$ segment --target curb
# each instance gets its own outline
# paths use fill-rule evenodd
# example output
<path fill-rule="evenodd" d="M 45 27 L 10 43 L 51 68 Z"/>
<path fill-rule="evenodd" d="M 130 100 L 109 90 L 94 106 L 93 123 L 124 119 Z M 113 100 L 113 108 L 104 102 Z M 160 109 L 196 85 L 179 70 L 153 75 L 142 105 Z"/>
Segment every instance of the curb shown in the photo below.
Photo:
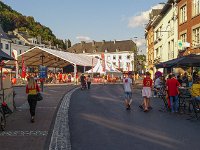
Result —
<path fill-rule="evenodd" d="M 51 137 L 50 143 L 48 149 L 51 150 L 63 149 L 64 150 L 71 150 L 70 134 L 69 129 L 69 119 L 68 117 L 69 107 L 71 96 L 76 90 L 80 88 L 81 87 L 77 87 L 73 89 L 66 94 L 63 99 L 56 115 L 56 119 L 54 124 L 53 131 Z"/>

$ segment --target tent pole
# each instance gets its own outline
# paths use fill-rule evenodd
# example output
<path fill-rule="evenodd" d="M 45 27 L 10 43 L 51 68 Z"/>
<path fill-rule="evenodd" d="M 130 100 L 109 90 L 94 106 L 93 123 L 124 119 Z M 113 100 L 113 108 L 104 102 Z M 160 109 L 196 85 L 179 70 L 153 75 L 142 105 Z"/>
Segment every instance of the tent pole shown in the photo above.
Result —
<path fill-rule="evenodd" d="M 79 80 L 75 77 L 77 77 L 77 66 L 78 65 L 74 64 L 74 81 L 76 85 L 78 81 L 76 80 Z"/>

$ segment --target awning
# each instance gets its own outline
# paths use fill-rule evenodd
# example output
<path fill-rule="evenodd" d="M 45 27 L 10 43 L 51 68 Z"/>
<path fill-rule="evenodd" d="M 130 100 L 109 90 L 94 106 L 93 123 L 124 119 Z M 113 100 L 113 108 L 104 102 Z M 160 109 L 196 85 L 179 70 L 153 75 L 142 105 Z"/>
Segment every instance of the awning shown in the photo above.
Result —
<path fill-rule="evenodd" d="M 0 51 L 0 61 L 3 60 L 14 60 L 14 58 L 10 56 L 1 50 Z"/>
<path fill-rule="evenodd" d="M 44 66 L 48 67 L 52 67 L 61 68 L 66 66 L 70 64 L 82 66 L 91 66 L 96 64 L 97 63 L 97 59 L 92 57 L 81 54 L 78 54 L 61 51 L 45 48 L 37 47 L 35 47 L 31 49 L 19 55 L 18 54 L 17 60 L 20 67 L 21 65 L 22 60 L 22 56 L 24 57 L 24 61 L 26 66 L 38 66 L 43 64 Z M 14 62 L 9 61 L 9 62 L 6 63 L 6 65 L 15 65 Z"/>
<path fill-rule="evenodd" d="M 164 62 L 163 62 L 159 64 L 155 65 L 157 69 L 158 68 L 164 68 L 179 67 L 200 67 L 200 55 L 196 55 L 193 54 L 189 55 L 178 58 Z"/>

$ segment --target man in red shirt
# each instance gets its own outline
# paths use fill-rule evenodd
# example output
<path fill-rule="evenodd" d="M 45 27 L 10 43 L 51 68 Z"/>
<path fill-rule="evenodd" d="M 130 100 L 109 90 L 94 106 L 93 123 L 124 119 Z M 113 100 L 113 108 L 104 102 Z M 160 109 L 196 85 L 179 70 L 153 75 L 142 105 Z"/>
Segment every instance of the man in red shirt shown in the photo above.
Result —
<path fill-rule="evenodd" d="M 143 84 L 142 95 L 144 98 L 144 112 L 148 111 L 148 109 L 150 106 L 150 98 L 152 94 L 151 92 L 152 86 L 152 79 L 150 78 L 151 74 L 148 72 L 147 71 L 146 76 L 143 80 Z"/>
<path fill-rule="evenodd" d="M 174 74 L 170 75 L 172 76 L 172 78 L 167 80 L 166 84 L 167 88 L 170 101 L 171 111 L 172 112 L 178 112 L 178 95 L 179 91 L 178 93 L 178 88 L 180 85 L 180 84 L 177 79 L 176 79 Z"/>

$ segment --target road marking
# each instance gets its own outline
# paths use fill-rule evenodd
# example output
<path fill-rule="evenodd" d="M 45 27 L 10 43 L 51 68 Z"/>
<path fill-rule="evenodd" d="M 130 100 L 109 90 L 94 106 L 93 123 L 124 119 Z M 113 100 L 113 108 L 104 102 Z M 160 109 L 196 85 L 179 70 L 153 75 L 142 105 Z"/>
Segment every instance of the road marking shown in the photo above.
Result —
<path fill-rule="evenodd" d="M 0 132 L 0 137 L 3 136 L 47 136 L 48 132 L 49 131 L 2 131 L 4 132 Z"/>

